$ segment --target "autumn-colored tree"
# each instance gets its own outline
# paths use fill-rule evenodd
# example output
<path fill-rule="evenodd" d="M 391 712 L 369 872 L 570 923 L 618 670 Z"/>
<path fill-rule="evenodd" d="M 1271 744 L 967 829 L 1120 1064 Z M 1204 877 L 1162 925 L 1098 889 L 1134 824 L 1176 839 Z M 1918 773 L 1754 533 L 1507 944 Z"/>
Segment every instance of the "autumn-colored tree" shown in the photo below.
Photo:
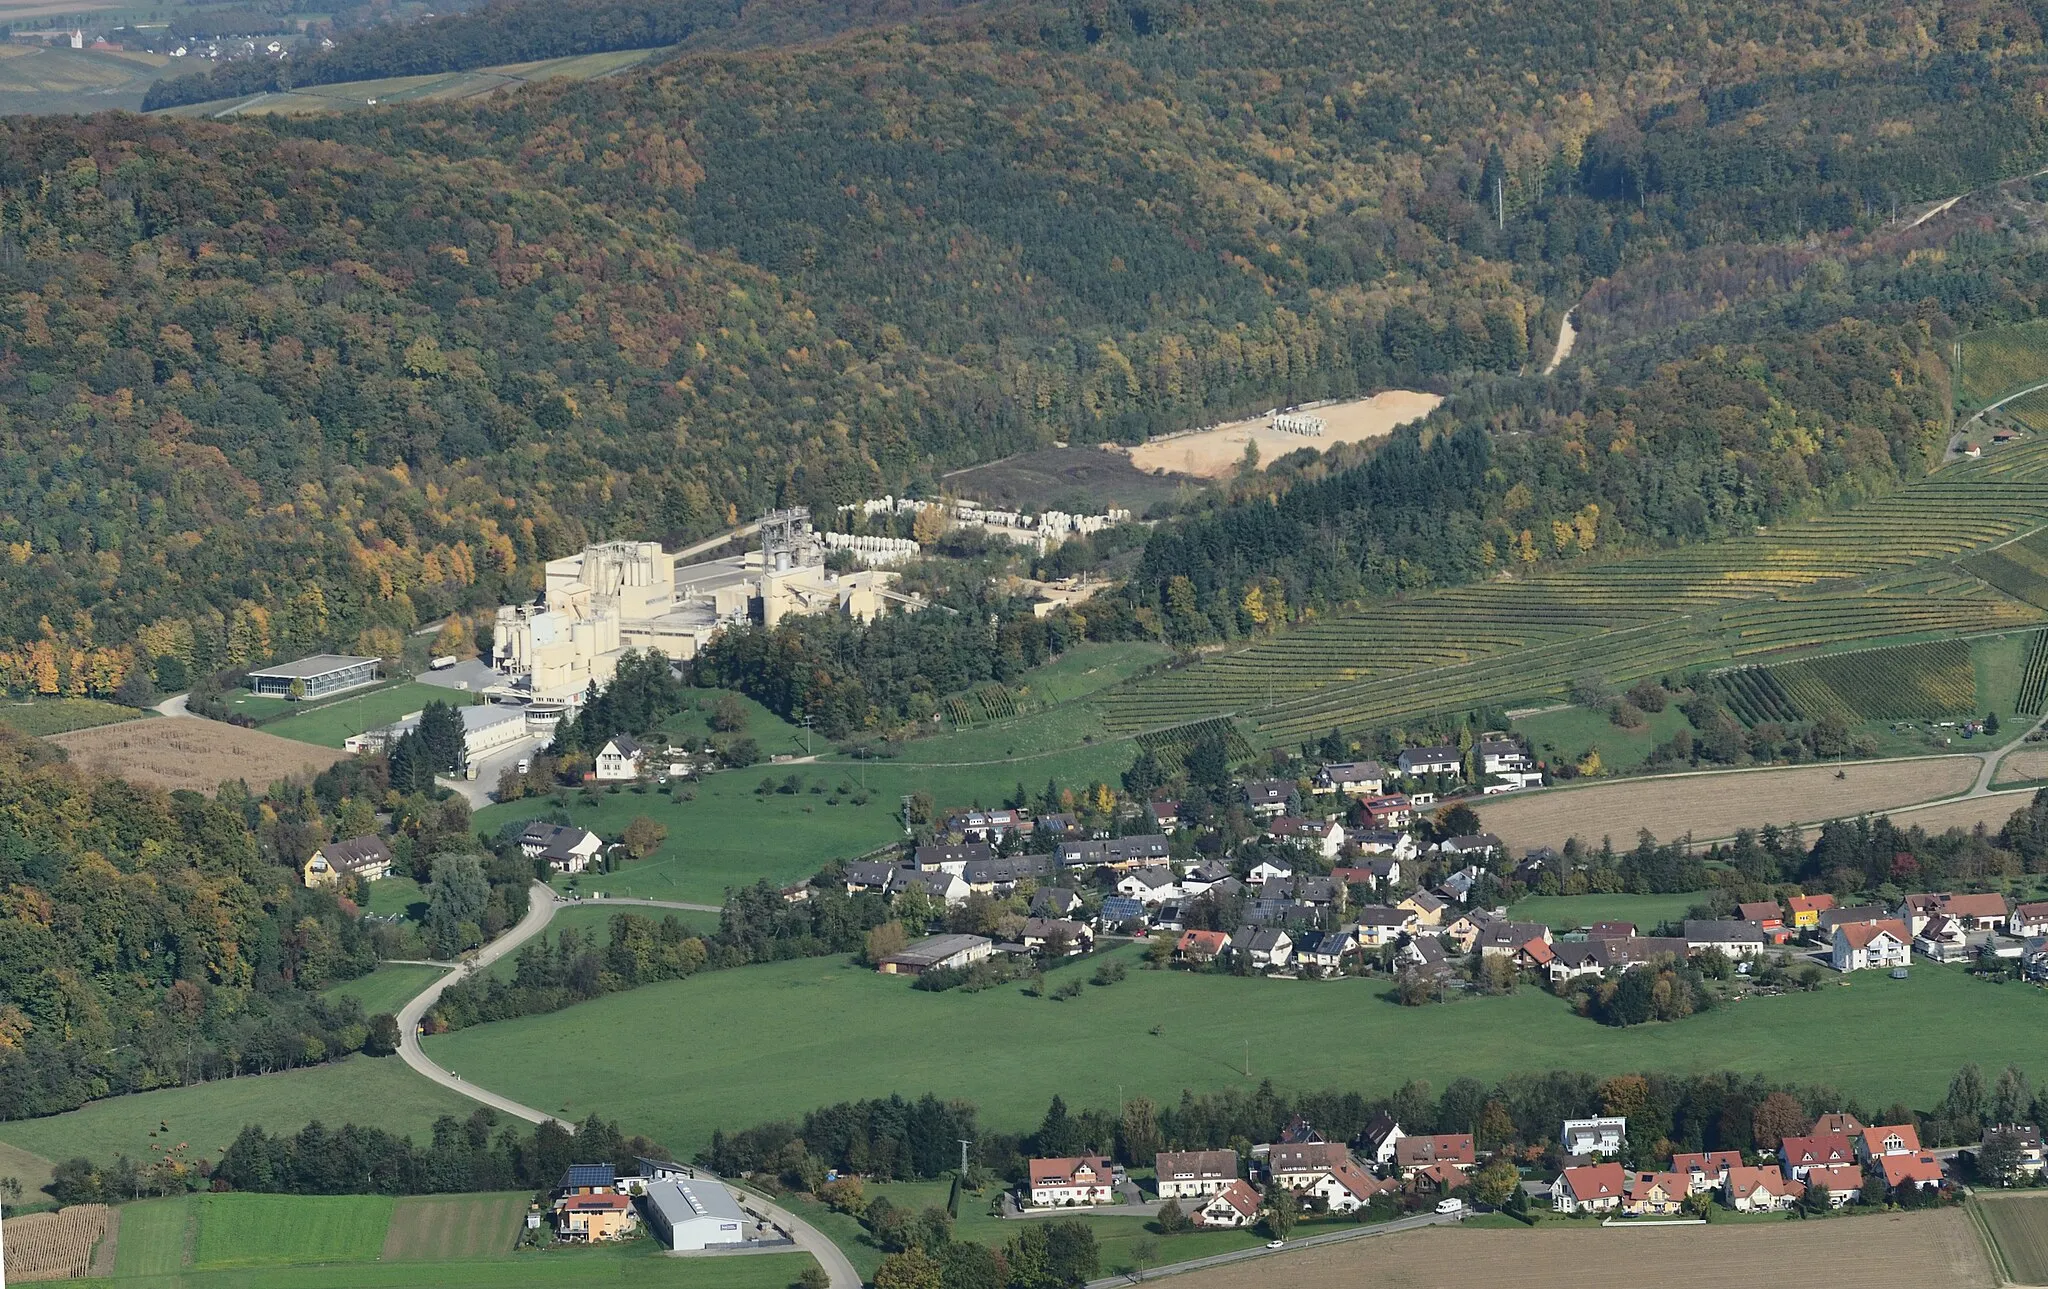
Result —
<path fill-rule="evenodd" d="M 637 859 L 644 859 L 651 855 L 666 841 L 667 827 L 648 816 L 641 815 L 634 818 L 624 830 L 623 840 L 629 852 Z"/>
<path fill-rule="evenodd" d="M 892 919 L 870 929 L 865 936 L 865 961 L 871 965 L 879 964 L 886 959 L 902 952 L 909 942 L 904 924 L 899 920 Z"/>
<path fill-rule="evenodd" d="M 1784 1138 L 1801 1135 L 1807 1131 L 1809 1122 L 1799 1101 L 1786 1092 L 1778 1091 L 1766 1095 L 1758 1104 L 1753 1116 L 1753 1131 L 1757 1149 L 1774 1152 Z"/>
<path fill-rule="evenodd" d="M 1647 1079 L 1641 1075 L 1629 1074 L 1610 1078 L 1600 1083 L 1598 1091 L 1603 1111 L 1606 1115 L 1639 1118 L 1648 1106 L 1649 1088 Z"/>
<path fill-rule="evenodd" d="M 884 1257 L 874 1274 L 873 1283 L 876 1289 L 944 1289 L 940 1265 L 920 1248 L 914 1247 Z"/>

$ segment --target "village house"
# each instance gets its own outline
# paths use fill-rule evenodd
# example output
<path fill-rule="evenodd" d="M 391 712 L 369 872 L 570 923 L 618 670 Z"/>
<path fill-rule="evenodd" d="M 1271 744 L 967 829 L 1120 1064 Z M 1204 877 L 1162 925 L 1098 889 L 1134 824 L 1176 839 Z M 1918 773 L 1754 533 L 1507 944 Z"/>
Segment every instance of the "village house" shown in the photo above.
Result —
<path fill-rule="evenodd" d="M 1477 1166 L 1474 1140 L 1471 1134 L 1442 1134 L 1425 1136 L 1404 1136 L 1396 1144 L 1394 1161 L 1404 1178 L 1411 1178 L 1418 1172 L 1433 1165 L 1447 1165 L 1467 1174 Z"/>
<path fill-rule="evenodd" d="M 1565 1168 L 1552 1187 L 1552 1204 L 1555 1211 L 1567 1214 L 1613 1212 L 1622 1205 L 1627 1176 L 1619 1163 L 1603 1163 L 1595 1165 Z"/>
<path fill-rule="evenodd" d="M 1149 801 L 1147 809 L 1154 823 L 1165 833 L 1171 834 L 1179 830 L 1181 819 L 1181 801 L 1160 799 Z"/>
<path fill-rule="evenodd" d="M 1909 1153 L 1887 1153 L 1876 1158 L 1888 1189 L 1893 1190 L 1909 1185 L 1922 1189 L 1940 1188 L 1948 1184 L 1942 1161 L 1930 1152 L 1916 1151 Z"/>
<path fill-rule="evenodd" d="M 621 782 L 634 780 L 640 777 L 645 759 L 645 750 L 631 737 L 624 735 L 611 737 L 597 752 L 593 765 L 593 777 L 600 782 Z"/>
<path fill-rule="evenodd" d="M 1481 739 L 1474 747 L 1480 774 L 1501 779 L 1503 783 L 1483 785 L 1481 792 L 1486 795 L 1542 786 L 1543 774 L 1518 742 L 1504 739 Z"/>
<path fill-rule="evenodd" d="M 1855 1147 L 1847 1136 L 1831 1133 L 1787 1137 L 1782 1140 L 1779 1152 L 1783 1170 L 1791 1178 L 1804 1180 L 1812 1169 L 1856 1165 Z"/>
<path fill-rule="evenodd" d="M 2044 1160 L 2043 1137 L 2040 1128 L 2031 1124 L 1999 1124 L 1986 1129 L 1979 1147 L 2009 1140 L 2018 1147 L 2018 1173 L 2025 1178 L 2039 1178 L 2043 1170 Z"/>
<path fill-rule="evenodd" d="M 1114 1201 L 1114 1187 L 1112 1170 L 1108 1162 L 1097 1155 L 1066 1158 L 1034 1159 L 1029 1161 L 1029 1204 L 1034 1207 L 1070 1207 L 1108 1204 Z"/>
<path fill-rule="evenodd" d="M 1250 869 L 1245 880 L 1248 885 L 1259 888 L 1269 882 L 1288 878 L 1293 875 L 1293 868 L 1289 864 L 1274 860 L 1262 860 Z"/>
<path fill-rule="evenodd" d="M 1364 798 L 1360 807 L 1370 830 L 1398 830 L 1407 828 L 1414 821 L 1415 805 L 1408 795 L 1396 793 Z M 1360 841 L 1361 850 L 1366 849 L 1365 843 Z"/>
<path fill-rule="evenodd" d="M 1001 898 L 1012 894 L 1021 881 L 1047 879 L 1054 873 L 1054 860 L 1052 856 L 1032 854 L 970 861 L 964 865 L 961 876 L 971 892 Z"/>
<path fill-rule="evenodd" d="M 534 821 L 522 832 L 519 843 L 521 851 L 528 859 L 543 858 L 555 872 L 577 874 L 586 871 L 592 858 L 603 848 L 603 842 L 596 834 L 581 828 Z"/>
<path fill-rule="evenodd" d="M 1248 781 L 1243 788 L 1243 797 L 1247 810 L 1256 818 L 1271 818 L 1285 813 L 1288 805 L 1297 793 L 1296 785 L 1292 780 L 1276 779 Z"/>
<path fill-rule="evenodd" d="M 1259 1193 L 1244 1180 L 1235 1180 L 1190 1214 L 1193 1225 L 1207 1229 L 1238 1229 L 1254 1225 L 1259 1219 L 1261 1204 Z"/>
<path fill-rule="evenodd" d="M 1357 936 L 1348 930 L 1332 930 L 1319 932 L 1307 931 L 1297 937 L 1293 958 L 1298 965 L 1315 968 L 1327 973 L 1339 972 L 1356 955 L 1359 945 Z"/>
<path fill-rule="evenodd" d="M 1383 881 L 1400 882 L 1399 863 L 1412 862 L 1420 856 L 1421 848 L 1414 835 L 1402 828 L 1384 827 L 1369 827 L 1352 831 L 1349 835 L 1350 844 L 1363 856 L 1369 857 L 1368 862 Z M 1382 871 L 1382 866 L 1391 864 L 1391 871 Z"/>
<path fill-rule="evenodd" d="M 1235 1151 L 1223 1149 L 1203 1151 L 1160 1152 L 1154 1157 L 1158 1194 L 1163 1199 L 1201 1198 L 1215 1195 L 1227 1189 L 1238 1180 L 1239 1159 Z"/>
<path fill-rule="evenodd" d="M 1915 1126 L 1910 1124 L 1865 1127 L 1855 1142 L 1860 1157 L 1865 1162 L 1886 1157 L 1916 1154 L 1922 1149 Z"/>
<path fill-rule="evenodd" d="M 1118 838 L 1094 839 L 1059 843 L 1055 850 L 1058 862 L 1062 868 L 1084 868 L 1105 867 L 1121 870 L 1166 862 L 1170 857 L 1170 841 L 1162 834 L 1142 834 Z"/>
<path fill-rule="evenodd" d="M 1688 954 L 1687 942 L 1678 937 L 1641 937 L 1631 936 L 1604 936 L 1581 941 L 1551 942 L 1552 958 L 1546 969 L 1547 977 L 1556 984 L 1585 975 L 1599 975 L 1611 970 L 1623 970 L 1664 960 L 1683 960 Z"/>
<path fill-rule="evenodd" d="M 1786 1178 L 1780 1170 L 1768 1168 L 1737 1167 L 1730 1169 L 1725 1185 L 1726 1197 L 1729 1206 L 1739 1212 L 1765 1212 L 1789 1210 L 1797 1205 L 1805 1191 L 1805 1183 Z"/>
<path fill-rule="evenodd" d="M 1120 896 L 1113 896 L 1105 899 L 1094 921 L 1094 927 L 1105 933 L 1115 933 L 1117 928 L 1140 924 L 1138 928 L 1130 930 L 1129 934 L 1143 934 L 1142 926 L 1147 920 L 1147 907 L 1138 900 Z"/>
<path fill-rule="evenodd" d="M 966 842 L 997 844 L 1012 834 L 1027 835 L 1033 831 L 1032 821 L 1023 811 L 1013 808 L 975 809 L 950 814 L 944 821 L 944 830 L 951 835 L 956 835 Z"/>
<path fill-rule="evenodd" d="M 1723 1185 L 1730 1170 L 1743 1165 L 1740 1152 L 1732 1151 L 1673 1154 L 1672 1171 L 1687 1178 L 1688 1193 L 1702 1193 L 1718 1189 Z"/>
<path fill-rule="evenodd" d="M 1419 937 L 1410 939 L 1399 947 L 1396 956 L 1398 966 L 1405 969 L 1413 969 L 1425 977 L 1443 979 L 1454 976 L 1455 972 L 1440 942 L 1434 937 Z"/>
<path fill-rule="evenodd" d="M 913 866 L 924 871 L 942 871 L 962 876 L 970 863 L 991 860 L 996 857 L 995 847 L 987 843 L 953 843 L 919 845 L 913 852 Z"/>
<path fill-rule="evenodd" d="M 1221 931 L 1199 930 L 1187 930 L 1182 932 L 1176 943 L 1176 956 L 1184 961 L 1196 963 L 1210 963 L 1223 954 L 1229 943 L 1229 935 Z"/>
<path fill-rule="evenodd" d="M 2023 948 L 2020 961 L 2024 978 L 2032 982 L 2041 983 L 2048 980 L 2048 937 L 2036 937 L 2026 942 Z"/>
<path fill-rule="evenodd" d="M 1268 835 L 1278 842 L 1300 848 L 1328 860 L 1336 858 L 1343 846 L 1344 828 L 1338 822 L 1305 818 L 1296 816 L 1280 816 L 1271 820 L 1267 827 Z"/>
<path fill-rule="evenodd" d="M 1868 969 L 1887 969 L 1907 966 L 1910 959 L 1909 936 L 1903 923 L 1893 920 L 1876 923 L 1848 923 L 1834 928 L 1831 955 L 1832 965 L 1840 972 Z"/>
<path fill-rule="evenodd" d="M 1445 774 L 1456 775 L 1462 772 L 1463 757 L 1455 746 L 1444 745 L 1405 749 L 1398 755 L 1397 762 L 1401 775 L 1410 778 Z"/>
<path fill-rule="evenodd" d="M 302 867 L 302 882 L 309 888 L 333 886 L 350 879 L 368 882 L 379 880 L 389 875 L 393 864 L 391 853 L 383 841 L 376 836 L 364 835 L 344 841 L 328 843 L 315 850 Z"/>
<path fill-rule="evenodd" d="M 2004 932 L 2010 915 L 2003 896 L 1996 893 L 1969 894 L 1917 893 L 1905 897 L 1901 911 L 1910 931 L 1917 937 L 1928 922 L 1938 915 L 1945 915 L 1957 921 L 1967 931 Z"/>
<path fill-rule="evenodd" d="M 1689 949 L 1695 953 L 1713 949 L 1735 959 L 1755 956 L 1761 952 L 1766 939 L 1763 929 L 1755 922 L 1744 920 L 1689 920 L 1684 921 L 1684 933 Z"/>
<path fill-rule="evenodd" d="M 1492 923 L 1503 920 L 1499 910 L 1491 911 L 1481 910 L 1460 915 L 1440 929 L 1440 934 L 1451 942 L 1459 953 L 1470 953 L 1484 928 Z"/>
<path fill-rule="evenodd" d="M 1684 1201 L 1691 1193 L 1688 1177 L 1680 1172 L 1630 1172 L 1625 1179 L 1621 1211 L 1628 1216 L 1668 1216 L 1681 1212 Z"/>
<path fill-rule="evenodd" d="M 1376 1167 L 1385 1168 L 1393 1163 L 1397 1143 L 1406 1136 L 1396 1120 L 1383 1111 L 1375 1114 L 1374 1118 L 1369 1122 L 1360 1139 L 1364 1154 Z"/>
<path fill-rule="evenodd" d="M 1560 1141 L 1564 1153 L 1571 1156 L 1598 1155 L 1612 1156 L 1620 1153 L 1626 1137 L 1627 1119 L 1623 1116 L 1599 1116 L 1595 1117 L 1564 1120 L 1561 1128 Z"/>
<path fill-rule="evenodd" d="M 554 1206 L 556 1232 L 559 1238 L 570 1241 L 599 1242 L 623 1238 L 630 1234 L 637 1222 L 637 1214 L 631 1197 L 613 1194 L 582 1194 L 561 1198 Z"/>
<path fill-rule="evenodd" d="M 1305 1191 L 1332 1168 L 1353 1163 L 1348 1148 L 1342 1143 L 1314 1142 L 1276 1143 L 1266 1148 L 1266 1164 L 1269 1180 L 1273 1185 L 1295 1192 Z"/>
<path fill-rule="evenodd" d="M 2048 935 L 2048 902 L 2031 902 L 2020 904 L 2014 908 L 2008 920 L 2007 933 L 2018 938 L 2027 938 Z"/>
<path fill-rule="evenodd" d="M 1324 765 L 1315 778 L 1314 790 L 1320 794 L 1334 793 L 1347 796 L 1365 796 L 1378 795 L 1383 791 L 1386 774 L 1384 767 L 1376 761 L 1333 763 Z"/>
<path fill-rule="evenodd" d="M 1945 963 L 1961 961 L 1971 954 L 1971 934 L 1964 921 L 1945 913 L 1938 913 L 1928 919 L 1914 938 L 1913 950 L 1929 960 Z"/>
<path fill-rule="evenodd" d="M 1437 853 L 1453 858 L 1481 859 L 1500 856 L 1505 853 L 1505 845 L 1498 836 L 1490 832 L 1450 837 L 1436 844 L 1433 848 Z"/>
<path fill-rule="evenodd" d="M 1320 1199 L 1331 1213 L 1344 1214 L 1355 1213 L 1366 1206 L 1376 1194 L 1396 1188 L 1394 1183 L 1376 1178 L 1353 1162 L 1347 1160 L 1331 1166 L 1301 1191 L 1305 1200 Z"/>
<path fill-rule="evenodd" d="M 1803 1178 L 1810 1193 L 1818 1190 L 1825 1191 L 1830 1207 L 1837 1208 L 1860 1200 L 1864 1176 L 1861 1168 L 1853 1164 L 1843 1164 L 1827 1167 L 1814 1167 Z"/>
<path fill-rule="evenodd" d="M 1232 936 L 1229 948 L 1234 953 L 1242 953 L 1254 969 L 1282 968 L 1292 959 L 1293 939 L 1284 928 L 1254 928 L 1246 926 Z"/>
<path fill-rule="evenodd" d="M 1093 948 L 1094 933 L 1085 924 L 1068 919 L 1040 918 L 1027 918 L 1022 931 L 1021 941 L 1025 947 L 1033 952 L 1055 956 L 1073 956 L 1088 952 Z"/>
<path fill-rule="evenodd" d="M 1638 929 L 1632 921 L 1597 921 L 1586 929 L 1586 935 L 1592 939 L 1629 939 L 1637 937 Z M 1674 938 L 1679 944 L 1683 944 L 1682 937 Z"/>
<path fill-rule="evenodd" d="M 1852 1113 L 1839 1111 L 1822 1114 L 1815 1122 L 1811 1130 L 1813 1135 L 1832 1134 L 1839 1134 L 1852 1140 L 1859 1135 L 1864 1127 Z"/>
<path fill-rule="evenodd" d="M 1033 893 L 1029 905 L 1029 914 L 1036 917 L 1055 918 L 1067 918 L 1082 907 L 1082 900 L 1074 890 L 1058 887 L 1041 887 Z"/>
<path fill-rule="evenodd" d="M 1406 910 L 1378 905 L 1367 905 L 1352 911 L 1350 915 L 1362 945 L 1376 948 L 1395 943 L 1411 924 L 1412 914 Z"/>
<path fill-rule="evenodd" d="M 1119 877 L 1114 888 L 1118 895 L 1137 900 L 1147 906 L 1155 906 L 1184 896 L 1186 892 L 1170 867 L 1153 866 L 1136 870 Z"/>
<path fill-rule="evenodd" d="M 1462 905 L 1468 901 L 1485 870 L 1477 865 L 1467 865 L 1445 877 L 1436 888 L 1447 901 L 1453 901 Z"/>
<path fill-rule="evenodd" d="M 1739 903 L 1737 909 L 1738 917 L 1743 920 L 1754 922 L 1760 927 L 1770 944 L 1783 944 L 1791 937 L 1792 929 L 1785 924 L 1780 906 L 1775 900 Z"/>
<path fill-rule="evenodd" d="M 1792 928 L 1797 932 L 1811 931 L 1820 928 L 1820 914 L 1834 908 L 1834 898 L 1828 894 L 1791 896 L 1786 903 L 1790 911 Z"/>
<path fill-rule="evenodd" d="M 1433 928 L 1440 924 L 1446 906 L 1442 900 L 1426 890 L 1417 890 L 1398 902 L 1395 907 L 1412 913 L 1417 928 Z"/>
<path fill-rule="evenodd" d="M 1484 957 L 1503 956 L 1515 957 L 1520 954 L 1531 941 L 1539 941 L 1548 946 L 1552 938 L 1550 927 L 1541 923 L 1525 923 L 1505 921 L 1491 921 L 1481 927 L 1473 942 Z"/>
<path fill-rule="evenodd" d="M 1873 924 L 1895 919 L 1892 912 L 1879 904 L 1841 908 L 1831 907 L 1821 911 L 1817 916 L 1816 937 L 1827 940 L 1837 928 L 1844 925 Z M 1910 933 L 1901 938 L 1910 943 Z"/>

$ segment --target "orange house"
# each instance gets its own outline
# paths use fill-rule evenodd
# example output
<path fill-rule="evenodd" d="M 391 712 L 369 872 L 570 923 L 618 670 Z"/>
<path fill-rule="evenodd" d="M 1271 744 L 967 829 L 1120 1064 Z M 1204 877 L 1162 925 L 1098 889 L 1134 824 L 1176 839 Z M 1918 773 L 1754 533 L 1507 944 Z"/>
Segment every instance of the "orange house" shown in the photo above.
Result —
<path fill-rule="evenodd" d="M 628 1235 L 636 1220 L 632 1199 L 616 1194 L 583 1194 L 564 1197 L 556 1206 L 558 1233 L 563 1239 L 593 1241 L 613 1240 Z"/>

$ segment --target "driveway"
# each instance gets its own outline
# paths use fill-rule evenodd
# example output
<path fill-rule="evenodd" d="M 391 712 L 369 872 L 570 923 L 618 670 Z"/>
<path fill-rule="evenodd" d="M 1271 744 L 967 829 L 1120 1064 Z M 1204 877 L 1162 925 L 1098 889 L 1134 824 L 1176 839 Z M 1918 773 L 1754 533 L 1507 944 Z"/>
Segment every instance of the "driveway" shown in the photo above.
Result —
<path fill-rule="evenodd" d="M 474 811 L 494 803 L 495 788 L 504 770 L 515 767 L 518 760 L 532 756 L 548 742 L 548 736 L 535 735 L 523 738 L 479 760 L 477 777 L 473 779 L 441 777 L 436 780 L 437 784 L 463 797 Z"/>

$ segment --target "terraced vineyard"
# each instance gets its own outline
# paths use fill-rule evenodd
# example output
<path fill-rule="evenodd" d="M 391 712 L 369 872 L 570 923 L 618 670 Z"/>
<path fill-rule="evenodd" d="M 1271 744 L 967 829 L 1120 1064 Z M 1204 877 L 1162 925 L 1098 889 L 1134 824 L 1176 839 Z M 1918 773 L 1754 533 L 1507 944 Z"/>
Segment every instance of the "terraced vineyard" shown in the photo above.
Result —
<path fill-rule="evenodd" d="M 1446 589 L 1323 620 L 1213 660 L 1131 683 L 1104 696 L 1104 720 L 1119 733 L 1150 730 L 1225 714 L 1251 715 L 1260 736 L 1285 741 L 1337 727 L 1385 725 L 1429 713 L 1560 697 L 1581 676 L 1619 682 L 1701 666 L 1839 647 L 2014 628 L 2042 619 L 2048 600 L 2025 604 L 1980 579 L 1963 557 L 2048 527 L 2048 445 L 2019 444 L 1850 510 L 1740 538 L 1530 578 Z"/>
<path fill-rule="evenodd" d="M 2048 710 L 2048 630 L 2037 631 L 2030 637 L 2015 707 L 2017 715 L 2037 716 Z"/>
<path fill-rule="evenodd" d="M 2037 533 L 1982 552 L 1962 561 L 1963 566 L 1979 578 L 2014 597 L 2043 608 L 2048 608 L 2048 533 Z"/>
<path fill-rule="evenodd" d="M 1832 715 L 1846 723 L 1876 720 L 1927 719 L 1971 714 L 1975 700 L 1975 677 L 1969 645 L 1959 639 L 1886 648 L 1868 649 L 1764 667 L 1743 668 L 1717 676 L 1712 683 L 1737 717 L 1752 725 L 1764 721 L 1806 721 Z"/>
<path fill-rule="evenodd" d="M 2036 321 L 1980 330 L 1964 337 L 1961 394 L 1976 403 L 1988 402 L 2033 381 L 2048 379 L 2048 321 Z"/>
<path fill-rule="evenodd" d="M 1179 772 L 1189 751 L 1202 739 L 1218 734 L 1222 736 L 1228 755 L 1233 761 L 1245 759 L 1253 754 L 1253 748 L 1233 722 L 1225 718 L 1214 718 L 1185 725 L 1150 732 L 1139 736 L 1138 743 L 1153 753 L 1170 774 Z"/>

